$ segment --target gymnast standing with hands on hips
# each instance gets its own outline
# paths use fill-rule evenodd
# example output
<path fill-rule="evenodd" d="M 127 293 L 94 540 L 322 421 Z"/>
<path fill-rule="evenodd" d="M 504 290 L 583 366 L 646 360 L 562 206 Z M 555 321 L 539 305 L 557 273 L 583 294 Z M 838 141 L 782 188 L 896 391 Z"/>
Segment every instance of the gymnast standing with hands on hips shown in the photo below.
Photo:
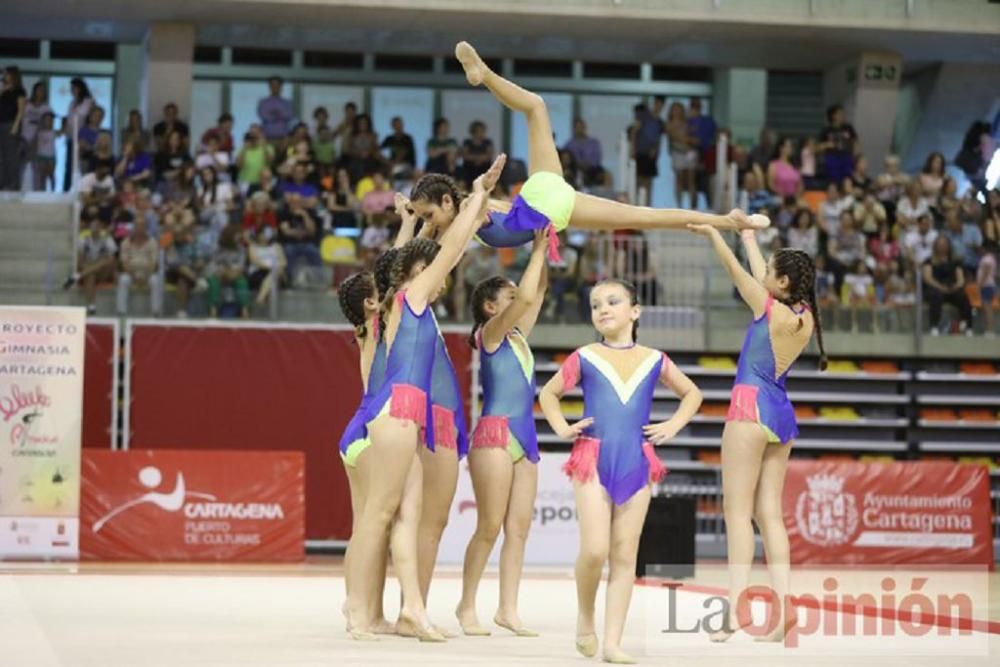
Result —
<path fill-rule="evenodd" d="M 702 403 L 702 394 L 695 384 L 663 353 L 637 344 L 637 328 L 641 309 L 633 284 L 619 280 L 606 280 L 595 285 L 590 297 L 592 321 L 602 341 L 575 350 L 540 392 L 539 401 L 548 423 L 559 437 L 575 440 L 571 455 L 564 469 L 573 482 L 580 529 L 580 549 L 575 568 L 578 602 L 576 648 L 583 656 L 592 657 L 598 649 L 594 615 L 597 590 L 605 561 L 610 564 L 604 627 L 603 654 L 605 662 L 629 664 L 635 661 L 622 650 L 621 641 L 635 577 L 638 546 L 651 495 L 651 486 L 667 473 L 653 447 L 665 444 L 690 422 Z M 665 422 L 649 424 L 656 385 L 663 384 L 682 400 L 675 413 Z M 580 385 L 583 394 L 584 419 L 570 426 L 560 410 L 560 397 Z"/>

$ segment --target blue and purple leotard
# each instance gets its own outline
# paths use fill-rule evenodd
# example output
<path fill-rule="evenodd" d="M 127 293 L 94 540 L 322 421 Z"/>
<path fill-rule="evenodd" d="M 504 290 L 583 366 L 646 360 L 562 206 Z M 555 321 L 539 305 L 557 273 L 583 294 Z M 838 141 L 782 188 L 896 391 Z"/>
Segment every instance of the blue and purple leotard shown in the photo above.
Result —
<path fill-rule="evenodd" d="M 435 320 L 437 334 L 433 349 L 434 353 L 430 394 L 431 398 L 434 430 L 434 445 L 457 451 L 459 460 L 467 454 L 469 446 L 468 433 L 461 390 L 453 364 L 448 353 L 446 345 Z M 430 440 L 426 444 L 433 451 Z"/>
<path fill-rule="evenodd" d="M 396 307 L 400 309 L 400 323 L 393 343 L 387 354 L 385 375 L 382 384 L 374 393 L 364 410 L 364 422 L 367 428 L 379 415 L 388 414 L 399 419 L 414 421 L 420 428 L 422 441 L 433 451 L 435 442 L 434 425 L 430 396 L 435 344 L 439 336 L 437 326 L 429 303 L 420 314 L 414 312 L 405 296 L 405 291 L 399 291 L 395 298 Z"/>
<path fill-rule="evenodd" d="M 649 422 L 655 388 L 660 381 L 667 381 L 672 363 L 665 353 L 651 350 L 627 380 L 622 380 L 613 366 L 590 347 L 583 347 L 574 352 L 560 368 L 565 392 L 581 384 L 584 402 L 584 416 L 593 418 L 594 422 L 574 444 L 570 458 L 563 470 L 572 479 L 585 482 L 593 478 L 595 472 L 616 505 L 621 505 L 649 483 L 658 481 L 668 472 L 657 456 L 652 444 L 646 441 L 643 429 Z"/>
<path fill-rule="evenodd" d="M 368 435 L 366 421 L 366 410 L 374 396 L 384 382 L 386 367 L 386 347 L 384 339 L 379 336 L 379 327 L 377 318 L 372 328 L 377 341 L 374 355 L 369 372 L 367 384 L 360 405 L 345 429 L 339 443 L 340 454 L 345 465 L 354 467 L 360 454 L 371 444 Z"/>
<path fill-rule="evenodd" d="M 533 463 L 539 462 L 539 455 L 534 410 L 534 402 L 536 391 L 533 356 L 523 336 L 516 328 L 505 336 L 499 347 L 491 353 L 484 349 L 481 332 L 478 337 L 478 350 L 480 362 L 480 381 L 483 388 L 483 409 L 472 438 L 472 448 L 505 448 L 514 463 L 525 457 Z"/>
<path fill-rule="evenodd" d="M 559 261 L 557 234 L 569 225 L 577 193 L 560 175 L 550 172 L 536 172 L 523 184 L 519 193 L 514 199 L 509 213 L 490 212 L 488 223 L 479 228 L 477 237 L 481 242 L 494 247 L 513 247 L 531 243 L 535 231 L 548 228 L 549 238 L 549 258 L 553 261 Z"/>
<path fill-rule="evenodd" d="M 768 442 L 785 444 L 799 435 L 794 409 L 788 397 L 785 387 L 788 370 L 776 377 L 776 365 L 769 327 L 774 299 L 769 294 L 765 307 L 765 313 L 751 323 L 747 331 L 737 366 L 737 371 L 726 421 L 748 421 L 760 424 L 767 434 Z M 802 313 L 809 309 L 802 305 L 802 310 L 793 312 Z"/>

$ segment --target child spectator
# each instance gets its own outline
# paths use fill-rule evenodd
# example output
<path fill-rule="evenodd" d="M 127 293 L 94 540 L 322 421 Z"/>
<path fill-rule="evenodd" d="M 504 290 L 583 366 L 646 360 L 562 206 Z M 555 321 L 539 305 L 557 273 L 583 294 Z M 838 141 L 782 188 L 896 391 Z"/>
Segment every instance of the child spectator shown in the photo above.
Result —
<path fill-rule="evenodd" d="M 263 131 L 259 125 L 253 125 L 244 136 L 244 140 L 236 158 L 236 163 L 238 171 L 238 181 L 241 187 L 245 189 L 260 182 L 262 170 L 274 161 L 275 152 L 273 147 L 263 138 Z"/>
<path fill-rule="evenodd" d="M 874 236 L 868 240 L 868 246 L 869 254 L 873 262 L 876 266 L 883 265 L 889 265 L 898 260 L 900 256 L 900 242 L 894 238 L 891 230 L 886 222 L 883 222 Z"/>
<path fill-rule="evenodd" d="M 752 213 L 758 213 L 766 210 L 770 205 L 773 198 L 770 192 L 760 184 L 754 171 L 748 171 L 743 178 L 743 192 L 741 195 L 741 201 L 745 202 L 745 210 Z"/>
<path fill-rule="evenodd" d="M 830 236 L 828 243 L 827 253 L 829 260 L 829 265 L 837 280 L 836 288 L 839 293 L 842 286 L 844 278 L 849 269 L 859 261 L 864 261 L 866 253 L 864 236 L 856 230 L 855 222 L 852 214 L 848 209 L 842 212 L 837 233 Z"/>
<path fill-rule="evenodd" d="M 832 182 L 827 186 L 826 199 L 820 206 L 820 211 L 819 224 L 822 231 L 829 236 L 835 236 L 839 228 L 840 219 L 843 212 L 853 205 L 848 199 L 842 196 L 839 184 Z"/>
<path fill-rule="evenodd" d="M 68 289 L 75 284 L 79 284 L 84 288 L 87 312 L 90 316 L 96 313 L 96 288 L 98 283 L 112 282 L 115 276 L 117 247 L 109 232 L 108 225 L 100 220 L 95 207 L 87 207 L 84 212 L 84 219 L 87 229 L 77 242 L 79 272 L 68 278 L 64 284 L 64 289 Z"/>
<path fill-rule="evenodd" d="M 230 183 L 220 181 L 217 171 L 210 166 L 200 169 L 200 179 L 198 187 L 198 198 L 197 205 L 200 224 L 211 226 L 217 233 L 229 224 L 231 215 L 236 206 L 234 190 Z"/>
<path fill-rule="evenodd" d="M 127 316 L 130 290 L 134 284 L 149 289 L 151 310 L 154 316 L 161 315 L 162 295 L 162 287 L 159 283 L 159 277 L 156 272 L 158 261 L 158 245 L 155 239 L 149 236 L 145 220 L 139 219 L 134 221 L 132 232 L 122 243 L 120 254 L 121 271 L 118 276 L 116 294 L 116 311 L 119 316 Z"/>
<path fill-rule="evenodd" d="M 187 318 L 187 307 L 191 291 L 197 286 L 207 287 L 202 276 L 206 266 L 208 258 L 199 247 L 191 227 L 173 227 L 172 232 L 172 242 L 167 250 L 165 262 L 166 268 L 166 282 L 176 287 L 177 301 L 177 318 Z"/>
<path fill-rule="evenodd" d="M 369 267 L 373 266 L 376 257 L 382 252 L 388 248 L 390 234 L 387 224 L 389 214 L 384 212 L 372 215 L 368 218 L 368 222 L 360 239 L 360 245 L 362 252 L 362 261 Z"/>
<path fill-rule="evenodd" d="M 373 187 L 361 199 L 361 210 L 367 224 L 371 224 L 373 217 L 393 210 L 395 206 L 394 201 L 395 194 L 392 190 L 383 173 L 379 170 L 372 174 Z"/>
<path fill-rule="evenodd" d="M 94 171 L 86 174 L 79 183 L 79 188 L 81 202 L 84 207 L 96 207 L 102 220 L 110 222 L 114 207 L 116 190 L 114 179 L 111 174 L 113 165 L 108 160 L 101 160 L 94 164 Z"/>
<path fill-rule="evenodd" d="M 870 239 L 875 237 L 878 233 L 880 229 L 886 222 L 886 212 L 884 207 L 878 201 L 873 193 L 869 192 L 864 194 L 863 199 L 854 205 L 853 210 L 853 214 L 860 227 L 861 232 Z"/>
<path fill-rule="evenodd" d="M 858 260 L 852 266 L 850 272 L 845 275 L 842 293 L 842 303 L 851 309 L 852 331 L 857 331 L 858 326 L 857 311 L 862 308 L 871 308 L 875 303 L 875 284 L 872 276 L 863 260 Z"/>
<path fill-rule="evenodd" d="M 230 159 L 230 154 L 220 147 L 219 137 L 214 134 L 208 134 L 206 138 L 207 140 L 203 146 L 196 159 L 195 164 L 199 172 L 207 168 L 213 169 L 217 176 L 224 180 L 228 181 L 229 177 Z"/>
<path fill-rule="evenodd" d="M 121 157 L 115 169 L 115 177 L 122 182 L 127 181 L 132 183 L 138 188 L 146 188 L 151 185 L 153 174 L 153 161 L 152 156 L 145 152 L 141 138 L 136 136 L 126 143 Z"/>
<path fill-rule="evenodd" d="M 34 135 L 31 151 L 32 159 L 33 189 L 37 191 L 44 191 L 50 187 L 55 190 L 54 170 L 55 160 L 55 140 L 60 133 L 54 129 L 54 114 L 50 111 L 42 114 L 37 130 Z"/>
<path fill-rule="evenodd" d="M 798 202 L 794 196 L 783 197 L 777 210 L 773 214 L 775 226 L 779 229 L 782 234 L 785 234 L 792 225 L 798 209 Z"/>
<path fill-rule="evenodd" d="M 247 263 L 246 252 L 240 242 L 241 231 L 239 225 L 227 225 L 220 235 L 218 249 L 213 257 L 207 273 L 209 316 L 213 318 L 218 317 L 219 308 L 222 302 L 222 289 L 227 287 L 233 289 L 240 311 L 241 317 L 245 319 L 249 317 L 249 286 L 245 274 Z"/>
<path fill-rule="evenodd" d="M 336 170 L 335 180 L 333 190 L 325 195 L 326 208 L 332 215 L 332 227 L 337 228 L 358 228 L 358 212 L 360 208 L 360 204 L 350 183 L 350 178 L 346 169 L 341 168 Z"/>

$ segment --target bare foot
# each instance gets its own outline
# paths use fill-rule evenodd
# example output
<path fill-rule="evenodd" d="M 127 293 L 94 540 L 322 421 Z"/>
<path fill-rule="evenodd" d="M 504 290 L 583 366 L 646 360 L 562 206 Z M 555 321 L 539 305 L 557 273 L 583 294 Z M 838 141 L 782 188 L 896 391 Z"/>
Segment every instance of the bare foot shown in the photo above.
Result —
<path fill-rule="evenodd" d="M 455 46 L 455 56 L 462 65 L 466 75 L 468 83 L 473 86 L 478 86 L 482 84 L 487 68 L 485 64 L 472 46 L 468 42 L 462 41 Z"/>
<path fill-rule="evenodd" d="M 491 633 L 479 623 L 476 613 L 474 609 L 463 609 L 461 606 L 456 609 L 456 617 L 464 634 L 468 636 L 489 636 Z"/>
<path fill-rule="evenodd" d="M 512 632 L 517 636 L 522 637 L 537 637 L 539 633 L 524 628 L 520 620 L 516 615 L 504 614 L 497 612 L 494 618 L 495 624 Z"/>
<path fill-rule="evenodd" d="M 605 648 L 603 659 L 604 663 L 623 664 L 636 664 L 636 661 L 630 656 L 619 648 L 610 649 Z"/>

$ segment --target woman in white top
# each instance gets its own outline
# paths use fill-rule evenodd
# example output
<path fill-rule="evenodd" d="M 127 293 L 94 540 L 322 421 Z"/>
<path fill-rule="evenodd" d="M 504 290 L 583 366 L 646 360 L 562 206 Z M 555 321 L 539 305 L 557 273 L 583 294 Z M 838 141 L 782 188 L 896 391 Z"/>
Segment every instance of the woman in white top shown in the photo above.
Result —
<path fill-rule="evenodd" d="M 277 288 L 274 282 L 277 276 L 279 283 L 287 265 L 287 261 L 282 246 L 274 241 L 274 230 L 266 225 L 262 225 L 255 238 L 249 247 L 249 283 L 252 290 L 259 289 L 256 302 L 263 305 L 267 300 L 272 290 Z"/>

